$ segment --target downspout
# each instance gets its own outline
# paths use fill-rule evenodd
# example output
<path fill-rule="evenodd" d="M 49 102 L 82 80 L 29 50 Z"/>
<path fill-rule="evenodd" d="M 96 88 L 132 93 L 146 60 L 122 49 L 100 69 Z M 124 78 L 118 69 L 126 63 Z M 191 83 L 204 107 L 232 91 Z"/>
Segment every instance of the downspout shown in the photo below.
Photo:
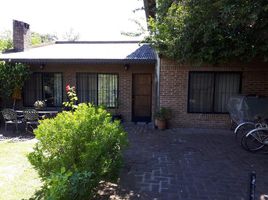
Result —
<path fill-rule="evenodd" d="M 154 113 L 155 113 L 159 110 L 160 106 L 160 63 L 161 61 L 159 56 L 157 52 L 154 49 L 155 59 L 156 59 L 155 66 L 155 74 L 154 83 L 155 87 L 154 92 L 155 90 L 154 105 L 155 105 L 154 108 Z M 154 121 L 154 116 L 153 119 Z"/>
<path fill-rule="evenodd" d="M 160 106 L 160 66 L 161 60 L 158 53 L 156 52 L 155 51 L 156 59 L 156 66 L 155 64 L 156 72 L 156 98 L 155 111 L 159 110 Z"/>
<path fill-rule="evenodd" d="M 159 110 L 160 106 L 160 58 L 157 52 L 155 51 L 154 50 L 156 60 L 155 67 L 155 73 L 154 84 L 155 90 L 154 88 L 155 94 L 154 101 L 155 107 L 154 105 L 153 115 Z M 152 122 L 153 128 L 156 128 L 154 118 L 153 116 L 152 120 L 153 124 Z"/>

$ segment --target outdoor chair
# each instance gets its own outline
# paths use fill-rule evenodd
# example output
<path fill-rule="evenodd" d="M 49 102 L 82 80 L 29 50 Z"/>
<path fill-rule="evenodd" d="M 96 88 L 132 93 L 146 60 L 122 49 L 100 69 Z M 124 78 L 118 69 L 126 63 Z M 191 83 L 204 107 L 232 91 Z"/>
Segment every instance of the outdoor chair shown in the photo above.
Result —
<path fill-rule="evenodd" d="M 24 110 L 23 112 L 25 124 L 25 129 L 27 133 L 30 125 L 31 129 L 32 127 L 32 125 L 37 125 L 35 126 L 39 125 L 38 119 L 39 121 L 39 116 L 38 112 L 34 109 L 26 109 L 28 110 Z"/>
<path fill-rule="evenodd" d="M 22 120 L 18 119 L 18 115 L 17 114 L 13 109 L 10 109 L 6 108 L 8 109 L 4 109 L 3 108 L 2 113 L 5 123 L 5 131 L 7 131 L 7 125 L 10 124 L 14 124 L 16 128 L 17 133 L 18 131 L 18 124 L 21 124 L 22 122 Z"/>

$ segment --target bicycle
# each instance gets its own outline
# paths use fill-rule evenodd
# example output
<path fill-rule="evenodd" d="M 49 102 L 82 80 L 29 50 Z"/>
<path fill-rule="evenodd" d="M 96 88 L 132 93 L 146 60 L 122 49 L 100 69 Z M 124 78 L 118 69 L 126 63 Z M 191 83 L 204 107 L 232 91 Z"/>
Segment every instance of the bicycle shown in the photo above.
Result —
<path fill-rule="evenodd" d="M 256 117 L 256 121 L 255 119 L 252 123 L 252 121 L 243 122 L 238 125 L 235 129 L 234 131 L 236 140 L 244 147 L 245 145 L 243 144 L 244 140 L 242 140 L 245 135 L 252 130 L 258 128 L 267 127 L 267 123 L 268 121 L 267 119 L 263 119 L 260 117 Z"/>
<path fill-rule="evenodd" d="M 253 122 L 249 122 L 249 121 L 247 122 L 243 122 L 238 125 L 235 129 L 234 131 L 235 135 L 235 139 L 239 142 L 241 142 L 242 137 L 251 130 L 255 129 L 256 127 L 255 125 L 257 124 Z"/>
<path fill-rule="evenodd" d="M 268 153 L 268 128 L 267 124 L 262 124 L 261 126 L 250 131 L 245 135 L 242 137 L 241 141 L 241 145 L 247 150 L 251 152 L 255 152 L 260 151 L 263 153 Z"/>

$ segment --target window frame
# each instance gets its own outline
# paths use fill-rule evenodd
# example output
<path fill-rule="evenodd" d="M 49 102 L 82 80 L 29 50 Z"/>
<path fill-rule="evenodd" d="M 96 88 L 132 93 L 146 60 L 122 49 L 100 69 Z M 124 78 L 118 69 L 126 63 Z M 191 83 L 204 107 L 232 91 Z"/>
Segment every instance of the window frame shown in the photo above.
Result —
<path fill-rule="evenodd" d="M 44 75 L 47 74 L 61 74 L 61 81 L 62 89 L 61 87 L 62 93 L 61 100 L 61 104 L 63 103 L 64 90 L 63 83 L 63 72 L 33 72 L 30 76 L 34 75 L 35 74 L 41 74 L 41 78 L 42 92 L 42 101 L 44 98 Z M 25 91 L 24 93 L 25 88 L 23 87 L 22 95 L 23 103 L 23 107 L 27 107 L 32 108 L 35 106 L 33 105 L 29 105 L 25 104 L 24 99 L 24 95 Z M 45 106 L 48 108 L 61 108 L 62 106 L 62 105 L 58 106 Z"/>
<path fill-rule="evenodd" d="M 238 74 L 239 76 L 239 89 L 238 94 L 241 94 L 242 88 L 242 72 L 240 71 L 189 71 L 188 76 L 188 84 L 187 109 L 187 113 L 196 114 L 228 114 L 228 112 L 214 112 L 216 111 L 208 112 L 204 112 L 190 111 L 190 92 L 191 78 L 191 74 L 200 74 L 209 73 L 213 74 L 213 96 L 212 107 L 214 111 L 215 107 L 214 109 L 215 101 L 215 90 L 216 80 L 217 74 Z"/>
<path fill-rule="evenodd" d="M 78 88 L 78 78 L 79 74 L 94 75 L 98 76 L 97 77 L 97 82 L 96 86 L 97 94 L 97 106 L 99 106 L 99 92 L 98 94 L 99 90 L 98 91 L 99 83 L 99 75 L 116 75 L 117 79 L 117 99 L 119 99 L 119 73 L 102 73 L 86 72 L 77 72 L 76 75 L 76 85 Z M 119 107 L 119 103 L 116 103 L 116 106 L 112 107 L 105 106 L 109 109 L 118 109 Z M 77 87 L 77 95 L 79 98 L 79 91 Z M 82 103 L 84 102 L 79 102 L 81 103 Z M 79 101 L 79 99 L 77 100 Z"/>

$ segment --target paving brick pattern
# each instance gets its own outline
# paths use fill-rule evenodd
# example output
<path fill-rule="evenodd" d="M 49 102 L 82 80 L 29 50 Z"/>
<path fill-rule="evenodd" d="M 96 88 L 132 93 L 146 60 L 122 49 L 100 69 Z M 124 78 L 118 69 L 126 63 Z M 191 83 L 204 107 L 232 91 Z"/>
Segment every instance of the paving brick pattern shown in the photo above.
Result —
<path fill-rule="evenodd" d="M 234 139 L 232 132 L 227 130 L 203 129 L 174 129 L 163 131 L 155 130 L 147 125 L 129 125 L 125 127 L 128 132 L 130 144 L 124 155 L 125 161 L 125 165 L 120 176 L 120 187 L 134 194 L 130 199 L 183 200 L 244 200 L 249 199 L 249 175 L 252 170 L 256 171 L 257 175 L 257 195 L 264 193 L 268 193 L 268 155 L 252 154 L 241 149 Z"/>

